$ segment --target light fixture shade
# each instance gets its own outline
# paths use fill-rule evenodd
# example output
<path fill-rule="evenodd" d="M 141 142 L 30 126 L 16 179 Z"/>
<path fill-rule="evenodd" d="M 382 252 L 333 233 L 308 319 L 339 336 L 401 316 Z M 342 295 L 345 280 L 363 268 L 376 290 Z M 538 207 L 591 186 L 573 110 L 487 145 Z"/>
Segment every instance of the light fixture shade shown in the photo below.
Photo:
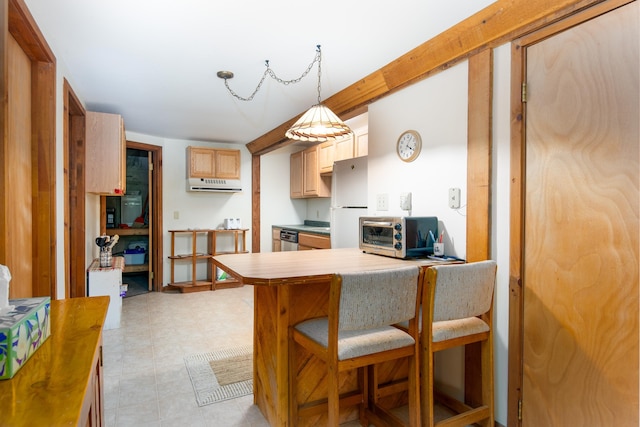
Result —
<path fill-rule="evenodd" d="M 323 142 L 337 139 L 345 136 L 351 133 L 351 129 L 341 120 L 327 107 L 321 104 L 316 104 L 305 113 L 299 119 L 285 134 L 287 138 L 296 140 L 314 142 Z"/>

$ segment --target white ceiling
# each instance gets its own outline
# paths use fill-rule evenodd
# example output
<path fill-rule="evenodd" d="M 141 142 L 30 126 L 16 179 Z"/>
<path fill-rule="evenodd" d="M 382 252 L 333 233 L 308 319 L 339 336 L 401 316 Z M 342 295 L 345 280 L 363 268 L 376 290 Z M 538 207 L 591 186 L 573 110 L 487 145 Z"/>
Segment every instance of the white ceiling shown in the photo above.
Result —
<path fill-rule="evenodd" d="M 326 99 L 491 3 L 487 0 L 401 0 L 394 2 L 379 0 L 326 0 L 318 2 L 305 2 L 298 0 L 239 0 L 227 2 L 208 0 L 24 0 L 57 57 L 58 66 L 88 110 L 122 114 L 128 131 L 167 138 L 246 144 L 306 110 L 317 101 L 317 67 L 298 84 L 285 86 L 268 78 L 251 102 L 243 102 L 232 97 L 216 74 L 220 70 L 231 70 L 236 76 L 228 82 L 239 96 L 248 97 L 256 87 L 266 67 L 265 60 L 269 60 L 271 68 L 283 79 L 297 78 L 313 60 L 317 43 L 322 46 L 322 98 Z"/>

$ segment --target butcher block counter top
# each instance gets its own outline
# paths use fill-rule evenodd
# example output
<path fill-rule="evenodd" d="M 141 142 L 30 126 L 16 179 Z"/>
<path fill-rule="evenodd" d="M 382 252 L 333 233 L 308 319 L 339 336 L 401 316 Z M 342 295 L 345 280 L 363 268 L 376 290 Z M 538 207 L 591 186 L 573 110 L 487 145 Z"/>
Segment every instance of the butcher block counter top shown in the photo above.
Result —
<path fill-rule="evenodd" d="M 16 374 L 12 379 L 0 381 L 0 425 L 15 426 L 103 426 L 102 391 L 101 361 L 102 331 L 109 303 L 109 296 L 98 296 L 51 301 L 51 335 Z"/>
<path fill-rule="evenodd" d="M 416 265 L 426 268 L 432 265 L 450 262 L 426 259 L 416 260 L 403 260 L 363 253 L 358 249 L 322 249 L 318 250 L 221 255 L 213 257 L 213 263 L 245 285 L 254 285 L 254 402 L 272 426 L 327 426 L 326 407 L 310 407 L 311 402 L 321 401 L 326 398 L 327 382 L 326 366 L 303 352 L 296 352 L 296 361 L 289 362 L 289 328 L 303 320 L 327 315 L 331 276 L 335 273 L 345 273 L 384 269 L 409 265 Z M 349 394 L 357 382 L 355 371 L 340 374 L 346 376 L 342 382 L 341 393 Z M 355 420 L 359 416 L 356 404 L 341 409 L 341 421 Z M 289 406 L 294 405 L 308 405 L 309 410 L 298 412 L 299 420 L 290 420 Z M 296 375 L 298 386 L 294 395 L 289 392 L 290 375 Z M 401 373 L 403 368 L 392 367 L 388 372 Z"/>
<path fill-rule="evenodd" d="M 418 259 L 404 260 L 364 253 L 360 250 L 355 248 L 333 249 L 306 251 L 296 251 L 222 255 L 213 257 L 214 263 L 246 285 L 260 285 L 273 286 L 285 284 L 304 283 L 327 281 L 334 273 L 346 273 L 393 268 L 412 264 L 425 267 L 442 263 L 446 261 L 427 259 Z"/>

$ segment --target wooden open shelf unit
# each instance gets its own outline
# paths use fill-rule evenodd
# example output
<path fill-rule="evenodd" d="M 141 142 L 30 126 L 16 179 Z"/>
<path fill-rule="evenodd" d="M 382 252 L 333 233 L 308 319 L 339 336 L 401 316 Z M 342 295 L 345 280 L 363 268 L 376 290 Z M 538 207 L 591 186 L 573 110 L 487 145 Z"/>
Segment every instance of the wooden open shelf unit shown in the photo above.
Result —
<path fill-rule="evenodd" d="M 241 286 L 238 281 L 230 277 L 223 280 L 216 280 L 216 267 L 212 261 L 213 256 L 228 253 L 249 253 L 246 249 L 246 233 L 249 229 L 190 229 L 188 230 L 169 230 L 171 237 L 171 244 L 170 267 L 171 274 L 169 288 L 177 289 L 183 292 L 193 292 Z M 175 281 L 175 264 L 181 262 L 191 262 L 191 280 L 185 281 Z M 187 253 L 176 253 L 176 235 L 190 235 L 191 243 L 191 251 Z M 234 242 L 234 250 L 228 251 L 218 251 L 218 236 L 233 234 Z M 197 271 L 198 262 L 207 262 L 207 278 L 198 278 Z M 207 238 L 207 252 L 198 252 L 198 239 Z"/>

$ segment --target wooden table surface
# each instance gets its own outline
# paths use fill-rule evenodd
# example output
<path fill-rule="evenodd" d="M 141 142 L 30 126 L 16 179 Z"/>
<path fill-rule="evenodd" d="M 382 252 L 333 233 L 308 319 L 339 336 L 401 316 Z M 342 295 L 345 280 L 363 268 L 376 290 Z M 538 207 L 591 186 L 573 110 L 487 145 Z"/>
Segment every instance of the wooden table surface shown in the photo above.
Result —
<path fill-rule="evenodd" d="M 73 426 L 81 424 L 86 416 L 85 398 L 94 391 L 89 389 L 94 359 L 100 350 L 102 331 L 109 302 L 109 296 L 101 296 L 51 301 L 50 319 L 51 323 L 51 335 L 31 357 L 12 379 L 0 381 L 0 425 L 17 426 Z"/>
<path fill-rule="evenodd" d="M 314 281 L 326 281 L 333 273 L 348 273 L 393 268 L 413 264 L 425 267 L 448 262 L 428 259 L 420 259 L 404 260 L 372 254 L 367 254 L 358 249 L 352 248 L 346 249 L 328 249 L 299 251 L 220 255 L 213 258 L 214 263 L 246 285 L 264 285 L 271 286 L 295 283 L 305 283 L 309 280 Z"/>

